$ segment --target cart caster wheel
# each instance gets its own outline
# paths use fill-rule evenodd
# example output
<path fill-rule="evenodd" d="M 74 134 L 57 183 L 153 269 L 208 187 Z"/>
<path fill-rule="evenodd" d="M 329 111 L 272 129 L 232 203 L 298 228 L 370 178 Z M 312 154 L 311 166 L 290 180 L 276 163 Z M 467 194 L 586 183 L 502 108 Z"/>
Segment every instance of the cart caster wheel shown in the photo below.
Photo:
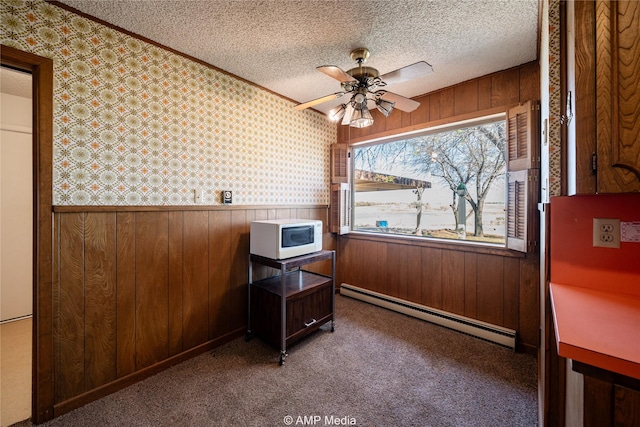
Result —
<path fill-rule="evenodd" d="M 244 339 L 246 343 L 252 339 L 253 335 L 251 332 L 247 332 L 245 335 Z"/>
<path fill-rule="evenodd" d="M 279 357 L 279 366 L 281 366 L 285 363 L 285 359 L 287 355 L 286 353 L 281 353 Z"/>
<path fill-rule="evenodd" d="M 331 327 L 331 331 L 332 333 L 335 332 L 335 325 L 332 321 Z"/>

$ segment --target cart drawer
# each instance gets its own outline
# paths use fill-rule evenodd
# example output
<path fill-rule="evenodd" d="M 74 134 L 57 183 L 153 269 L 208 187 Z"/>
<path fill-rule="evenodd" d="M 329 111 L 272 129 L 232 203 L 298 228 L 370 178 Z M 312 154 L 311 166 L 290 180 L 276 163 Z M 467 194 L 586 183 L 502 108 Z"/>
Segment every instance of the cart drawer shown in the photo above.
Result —
<path fill-rule="evenodd" d="M 317 329 L 333 317 L 332 308 L 332 283 L 330 282 L 314 288 L 312 292 L 305 292 L 287 297 L 286 304 L 286 344 L 288 345 Z M 276 347 L 280 347 L 281 339 L 281 301 L 280 296 L 259 287 L 252 286 L 250 290 L 251 294 L 251 322 L 250 329 L 257 335 Z"/>
<path fill-rule="evenodd" d="M 298 298 L 294 297 L 287 300 L 287 323 L 286 332 L 288 340 L 296 334 L 305 335 L 300 333 L 308 329 L 314 330 L 326 321 L 326 317 L 331 315 L 332 311 L 331 296 L 332 287 L 328 284 L 318 288 L 315 292 L 302 296 Z"/>

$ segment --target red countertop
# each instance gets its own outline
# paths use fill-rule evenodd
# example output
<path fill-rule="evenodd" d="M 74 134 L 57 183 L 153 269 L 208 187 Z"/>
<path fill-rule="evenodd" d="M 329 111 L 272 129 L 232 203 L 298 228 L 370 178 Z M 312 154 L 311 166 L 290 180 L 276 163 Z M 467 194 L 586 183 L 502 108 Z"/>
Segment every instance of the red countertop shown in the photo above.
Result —
<path fill-rule="evenodd" d="M 559 356 L 577 361 L 634 378 L 640 379 L 640 297 L 569 285 L 551 283 L 550 288 Z"/>
<path fill-rule="evenodd" d="M 616 218 L 623 222 L 640 222 L 640 193 L 623 194 L 563 196 L 551 198 L 550 251 L 550 289 L 558 352 L 560 356 L 640 380 L 640 241 L 622 241 L 619 248 L 593 247 L 593 218 Z"/>

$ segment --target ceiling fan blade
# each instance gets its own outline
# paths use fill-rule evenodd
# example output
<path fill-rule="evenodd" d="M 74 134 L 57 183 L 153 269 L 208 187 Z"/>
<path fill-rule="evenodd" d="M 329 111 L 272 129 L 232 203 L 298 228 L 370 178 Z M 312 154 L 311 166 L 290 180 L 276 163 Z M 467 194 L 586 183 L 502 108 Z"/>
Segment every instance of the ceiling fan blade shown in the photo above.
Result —
<path fill-rule="evenodd" d="M 328 65 L 320 66 L 315 69 L 341 82 L 351 82 L 349 81 L 358 82 L 355 78 L 348 74 L 340 68 L 336 66 Z"/>
<path fill-rule="evenodd" d="M 294 107 L 297 110 L 301 110 L 320 104 L 340 97 L 344 95 L 344 92 L 339 92 L 319 98 L 309 101 L 305 103 L 299 104 Z"/>
<path fill-rule="evenodd" d="M 411 99 L 391 92 L 385 91 L 385 94 L 381 96 L 382 99 L 396 103 L 395 104 L 395 108 L 405 112 L 411 112 L 418 108 L 420 103 Z"/>
<path fill-rule="evenodd" d="M 343 119 L 341 123 L 343 125 L 349 125 L 351 121 L 352 116 L 354 109 L 350 101 L 347 105 L 345 113 Z"/>
<path fill-rule="evenodd" d="M 421 61 L 390 72 L 380 76 L 380 79 L 388 85 L 403 82 L 420 77 L 433 73 L 433 69 L 431 65 L 423 61 Z"/>

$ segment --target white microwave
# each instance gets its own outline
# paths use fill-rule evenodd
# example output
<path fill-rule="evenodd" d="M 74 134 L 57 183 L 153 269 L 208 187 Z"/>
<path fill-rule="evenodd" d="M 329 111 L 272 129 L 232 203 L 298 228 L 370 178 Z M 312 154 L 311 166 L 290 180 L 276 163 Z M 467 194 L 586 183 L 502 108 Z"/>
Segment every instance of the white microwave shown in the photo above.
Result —
<path fill-rule="evenodd" d="M 270 220 L 252 221 L 250 225 L 250 252 L 253 254 L 273 259 L 284 259 L 316 252 L 322 250 L 323 224 L 321 220 L 289 219 L 281 219 L 279 220 Z"/>

